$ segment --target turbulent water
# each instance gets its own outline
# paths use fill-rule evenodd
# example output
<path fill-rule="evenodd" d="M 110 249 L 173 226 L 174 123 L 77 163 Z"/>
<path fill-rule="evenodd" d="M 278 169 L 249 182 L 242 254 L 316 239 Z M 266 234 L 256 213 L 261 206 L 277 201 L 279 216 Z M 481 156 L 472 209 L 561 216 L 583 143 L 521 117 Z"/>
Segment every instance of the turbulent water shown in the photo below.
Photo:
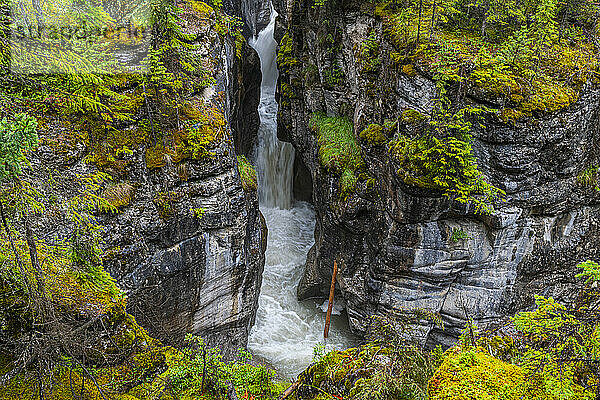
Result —
<path fill-rule="evenodd" d="M 296 297 L 296 288 L 301 277 L 307 253 L 314 242 L 313 234 L 315 222 L 314 211 L 308 203 L 292 201 L 292 175 L 294 151 L 290 144 L 278 141 L 276 133 L 277 104 L 275 100 L 275 88 L 278 75 L 276 64 L 276 43 L 273 36 L 276 15 L 273 10 L 270 24 L 250 43 L 260 55 L 263 74 L 260 108 L 261 122 L 256 160 L 259 182 L 259 199 L 269 230 L 265 268 L 256 322 L 250 334 L 248 347 L 255 355 L 263 358 L 273 365 L 281 376 L 292 378 L 304 369 L 312 360 L 313 348 L 322 341 L 325 316 L 323 310 L 327 305 L 311 301 L 299 302 Z M 353 343 L 343 316 L 334 315 L 326 349 L 348 347 Z"/>

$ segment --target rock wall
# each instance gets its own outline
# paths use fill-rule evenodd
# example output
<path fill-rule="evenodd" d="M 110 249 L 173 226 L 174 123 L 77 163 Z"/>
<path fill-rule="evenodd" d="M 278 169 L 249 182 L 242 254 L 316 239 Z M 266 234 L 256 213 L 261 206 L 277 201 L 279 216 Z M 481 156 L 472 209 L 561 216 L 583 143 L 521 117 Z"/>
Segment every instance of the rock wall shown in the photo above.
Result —
<path fill-rule="evenodd" d="M 260 68 L 257 56 L 247 43 L 243 43 L 242 56 L 237 58 L 235 38 L 218 33 L 207 19 L 202 25 L 191 24 L 193 9 L 186 9 L 184 33 L 199 33 L 197 56 L 204 60 L 212 60 L 214 84 L 189 98 L 190 104 L 202 104 L 226 117 L 222 137 L 210 156 L 173 162 L 166 151 L 158 166 L 148 163 L 148 153 L 151 143 L 136 147 L 117 161 L 124 167 L 113 175 L 113 182 L 105 183 L 103 189 L 118 190 L 118 196 L 127 199 L 117 213 L 97 213 L 97 219 L 102 228 L 105 267 L 128 296 L 128 310 L 149 333 L 166 344 L 179 344 L 188 332 L 204 337 L 210 345 L 220 346 L 226 358 L 236 353 L 238 348 L 246 346 L 249 332 L 254 322 L 262 278 L 266 245 L 266 225 L 259 210 L 256 190 L 243 190 L 236 153 L 248 153 L 255 140 L 259 123 L 256 107 L 260 94 Z M 41 182 L 52 180 L 64 199 L 69 198 L 77 177 L 98 172 L 98 166 L 91 160 L 93 148 L 79 137 L 66 146 L 63 139 L 71 134 L 62 121 L 56 120 L 47 124 L 41 134 L 42 144 L 32 157 L 31 180 Z M 36 236 L 51 239 L 72 237 L 65 221 L 41 218 L 36 227 Z M 123 129 L 134 133 L 138 127 L 134 124 Z"/>
<path fill-rule="evenodd" d="M 316 213 L 315 244 L 309 254 L 303 279 L 298 288 L 298 298 L 325 297 L 328 292 L 334 258 L 339 262 L 338 293 L 346 302 L 351 329 L 363 334 L 373 314 L 387 316 L 417 308 L 425 308 L 440 313 L 445 325 L 443 331 L 426 322 L 415 328 L 415 336 L 430 344 L 454 342 L 468 318 L 483 326 L 531 306 L 535 295 L 551 296 L 566 301 L 575 293 L 575 266 L 580 260 L 600 258 L 600 195 L 594 188 L 580 183 L 576 177 L 590 165 L 597 164 L 600 151 L 600 88 L 587 85 L 576 103 L 565 109 L 510 126 L 490 116 L 484 126 L 474 130 L 472 144 L 479 167 L 489 182 L 506 191 L 506 202 L 497 204 L 496 212 L 488 216 L 476 214 L 468 207 L 450 201 L 438 193 L 406 185 L 397 173 L 399 166 L 386 147 L 373 145 L 360 140 L 357 134 L 369 124 L 397 118 L 408 108 L 428 115 L 437 92 L 433 80 L 421 71 L 405 73 L 390 60 L 391 45 L 386 41 L 381 21 L 366 1 L 328 1 L 324 7 L 314 7 L 311 1 L 278 0 L 275 5 L 279 13 L 277 36 L 281 42 L 279 96 L 280 105 L 279 138 L 292 143 L 310 172 Z M 319 165 L 317 140 L 307 123 L 314 112 L 348 116 L 354 122 L 355 132 L 372 186 L 362 184 L 345 200 L 339 199 L 338 176 Z M 375 75 L 364 74 L 356 51 L 372 32 L 381 47 L 382 66 Z M 483 93 L 473 90 L 467 94 L 472 102 L 501 108 Z M 453 240 L 452 234 L 460 230 L 466 234 L 466 239 Z M 331 81 L 332 71 L 342 78 Z"/>

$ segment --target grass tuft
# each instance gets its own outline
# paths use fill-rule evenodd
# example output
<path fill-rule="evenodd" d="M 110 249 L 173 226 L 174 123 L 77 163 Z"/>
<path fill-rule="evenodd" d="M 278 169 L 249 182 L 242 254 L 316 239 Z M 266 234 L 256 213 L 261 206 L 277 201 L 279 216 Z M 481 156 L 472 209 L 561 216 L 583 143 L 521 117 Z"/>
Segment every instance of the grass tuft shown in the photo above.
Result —
<path fill-rule="evenodd" d="M 340 187 L 342 195 L 346 195 L 354 191 L 356 186 L 357 180 L 356 173 L 364 164 L 361 153 L 360 148 L 354 135 L 354 128 L 352 123 L 347 117 L 335 116 L 330 117 L 320 113 L 314 113 L 309 122 L 310 128 L 316 133 L 319 146 L 319 158 L 321 165 L 333 171 L 341 174 Z"/>
<path fill-rule="evenodd" d="M 255 167 L 249 162 L 244 155 L 237 156 L 238 164 L 238 168 L 240 175 L 242 183 L 243 189 L 246 191 L 256 191 L 258 186 L 257 177 L 257 173 Z"/>

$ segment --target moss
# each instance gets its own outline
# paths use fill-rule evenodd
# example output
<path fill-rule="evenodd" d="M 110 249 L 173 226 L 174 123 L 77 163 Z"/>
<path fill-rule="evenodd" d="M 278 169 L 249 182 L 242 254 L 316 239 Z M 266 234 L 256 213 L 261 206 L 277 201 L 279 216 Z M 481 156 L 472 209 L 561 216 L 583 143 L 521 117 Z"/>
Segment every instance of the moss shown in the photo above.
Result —
<path fill-rule="evenodd" d="M 145 157 L 146 165 L 148 169 L 156 169 L 164 167 L 166 164 L 167 158 L 165 157 L 166 153 L 164 146 L 160 143 L 153 147 L 147 148 L 145 153 Z"/>
<path fill-rule="evenodd" d="M 316 134 L 319 145 L 319 160 L 322 166 L 340 175 L 340 197 L 344 198 L 354 191 L 358 182 L 357 173 L 363 168 L 364 164 L 359 146 L 354 135 L 354 128 L 352 123 L 348 118 L 336 116 L 330 117 L 318 113 L 314 114 L 309 122 L 310 129 Z"/>
<path fill-rule="evenodd" d="M 424 115 L 417 111 L 413 109 L 405 109 L 402 113 L 402 114 L 400 119 L 403 123 L 412 125 L 414 124 L 418 124 L 427 120 L 427 116 Z"/>
<path fill-rule="evenodd" d="M 521 368 L 496 359 L 481 351 L 474 350 L 465 352 L 454 349 L 449 351 L 445 358 L 443 363 L 429 382 L 428 391 L 430 400 L 473 399 L 493 399 L 518 400 L 522 399 L 525 392 L 525 376 Z"/>
<path fill-rule="evenodd" d="M 372 145 L 380 145 L 385 143 L 388 139 L 384 133 L 384 129 L 381 125 L 377 124 L 371 124 L 362 131 L 359 135 L 361 139 L 368 143 Z"/>
<path fill-rule="evenodd" d="M 101 196 L 108 201 L 111 206 L 115 208 L 120 209 L 129 205 L 133 199 L 135 192 L 135 188 L 128 183 L 120 183 L 110 186 L 104 190 Z"/>
<path fill-rule="evenodd" d="M 191 0 L 187 0 L 189 4 L 191 4 L 192 8 L 197 14 L 199 16 L 202 18 L 208 19 L 208 18 L 212 17 L 214 12 L 215 12 L 213 7 L 209 6 L 207 3 L 200 1 Z"/>
<path fill-rule="evenodd" d="M 319 160 L 324 167 L 340 172 L 347 168 L 359 165 L 363 163 L 360 149 L 354 136 L 354 130 L 352 122 L 346 117 L 335 116 L 331 117 L 318 113 L 313 115 L 309 123 L 311 130 L 316 133 L 319 146 Z"/>
<path fill-rule="evenodd" d="M 433 358 L 412 345 L 406 343 L 400 348 L 394 348 L 390 346 L 381 346 L 373 342 L 343 351 L 333 351 L 328 353 L 299 375 L 298 380 L 300 384 L 296 397 L 303 400 L 332 399 L 419 399 L 424 398 L 427 382 L 434 369 L 431 365 Z M 436 360 L 435 365 L 439 365 Z"/>
<path fill-rule="evenodd" d="M 181 200 L 182 195 L 174 191 L 168 192 L 158 192 L 153 201 L 158 211 L 160 217 L 164 220 L 171 218 L 176 213 L 175 204 L 176 203 Z"/>
<path fill-rule="evenodd" d="M 404 74 L 410 77 L 415 77 L 417 74 L 412 64 L 404 64 L 401 69 Z"/>
<path fill-rule="evenodd" d="M 246 191 L 256 191 L 258 186 L 257 176 L 256 169 L 250 163 L 245 156 L 241 155 L 237 156 L 238 164 L 238 170 L 240 174 L 241 179 L 243 188 Z"/>
<path fill-rule="evenodd" d="M 521 367 L 500 360 L 492 356 L 481 348 L 462 348 L 458 346 L 447 351 L 443 362 L 429 382 L 428 389 L 428 395 L 431 400 L 480 400 L 493 400 L 497 399 L 510 400 L 520 400 L 524 399 L 537 400 L 558 400 L 558 397 L 546 394 L 539 387 L 544 384 L 536 378 L 527 377 Z M 574 385 L 571 389 L 574 394 L 574 398 L 587 398 L 582 387 Z"/>

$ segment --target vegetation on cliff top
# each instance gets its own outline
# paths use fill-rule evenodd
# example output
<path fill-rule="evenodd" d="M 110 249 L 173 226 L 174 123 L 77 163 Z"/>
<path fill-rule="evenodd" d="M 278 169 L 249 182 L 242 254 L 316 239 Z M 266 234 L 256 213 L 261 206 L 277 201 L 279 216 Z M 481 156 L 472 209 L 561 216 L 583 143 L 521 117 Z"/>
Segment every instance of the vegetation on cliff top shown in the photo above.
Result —
<path fill-rule="evenodd" d="M 229 16 L 222 11 L 220 2 L 185 1 L 171 3 L 163 1 L 126 4 L 120 11 L 135 17 L 136 29 L 151 34 L 149 38 L 132 37 L 126 40 L 117 35 L 110 36 L 111 40 L 92 41 L 85 53 L 75 51 L 82 45 L 76 35 L 64 38 L 47 35 L 32 39 L 35 53 L 21 41 L 12 40 L 10 27 L 3 24 L 0 30 L 0 57 L 2 64 L 11 66 L 11 73 L 0 75 L 0 109 L 4 115 L 12 116 L 23 111 L 39 117 L 41 138 L 60 152 L 69 153 L 75 143 L 84 142 L 90 150 L 86 160 L 115 177 L 125 176 L 134 150 L 145 148 L 147 166 L 151 169 L 160 168 L 170 162 L 177 163 L 187 159 L 201 160 L 213 156 L 211 149 L 223 142 L 226 123 L 223 113 L 224 101 L 218 95 L 208 98 L 198 94 L 214 84 L 219 60 L 209 57 L 197 57 L 203 45 L 205 31 L 235 43 L 238 53 L 242 42 L 239 19 Z M 69 10 L 70 2 L 64 5 L 65 12 L 58 13 L 49 21 L 40 22 L 59 26 L 88 27 L 99 32 L 116 28 L 117 23 L 101 5 L 86 1 L 76 7 L 78 14 L 86 24 L 74 17 L 76 13 Z M 148 40 L 147 54 L 136 70 L 122 72 L 115 59 L 114 48 L 133 44 L 137 41 Z M 31 3 L 14 16 L 17 24 L 36 19 L 36 12 Z M 43 2 L 41 11 L 48 19 L 52 14 L 53 3 Z"/>
<path fill-rule="evenodd" d="M 407 2 L 387 1 L 377 3 L 376 14 L 382 17 L 387 35 L 396 48 L 391 57 L 401 65 L 413 64 L 436 79 L 451 83 L 454 96 L 458 98 L 476 88 L 496 98 L 501 104 L 501 118 L 506 121 L 513 121 L 534 116 L 538 113 L 558 110 L 573 103 L 586 82 L 600 82 L 600 62 L 598 56 L 600 49 L 600 9 L 597 3 L 586 1 L 539 0 L 524 2 L 480 1 L 473 3 L 451 0 L 421 0 Z"/>
<path fill-rule="evenodd" d="M 437 99 L 430 112 L 415 122 L 403 118 L 411 109 L 398 110 L 402 115 L 374 115 L 375 119 L 396 118 L 401 124 L 388 147 L 401 165 L 397 172 L 406 184 L 434 190 L 460 202 L 474 204 L 476 212 L 490 213 L 503 192 L 484 179 L 477 166 L 470 142 L 472 132 L 483 129 L 482 121 L 500 120 L 505 123 L 532 122 L 544 113 L 557 111 L 574 103 L 586 85 L 600 84 L 600 7 L 596 2 L 573 0 L 537 0 L 522 2 L 439 0 L 387 0 L 365 3 L 360 9 L 381 19 L 383 30 L 369 29 L 361 43 L 354 48 L 362 91 L 373 98 L 392 89 L 380 83 L 387 75 L 382 72 L 382 65 L 396 68 L 398 73 L 413 78 L 418 74 L 428 76 L 437 86 Z M 325 89 L 343 90 L 343 81 L 332 86 L 328 84 L 327 65 L 338 63 L 339 32 L 329 29 L 337 25 L 327 18 L 317 32 L 322 55 L 321 82 Z M 359 135 L 367 144 L 378 146 L 388 143 L 389 138 L 381 124 L 370 123 Z M 298 61 L 291 45 L 293 38 L 291 30 L 286 36 L 285 59 Z M 326 7 L 325 16 L 340 5 L 337 1 L 314 1 L 314 8 Z M 592 167 L 580 176 L 580 183 L 587 184 L 594 179 L 597 168 Z M 294 64 L 286 63 L 284 73 Z"/>

